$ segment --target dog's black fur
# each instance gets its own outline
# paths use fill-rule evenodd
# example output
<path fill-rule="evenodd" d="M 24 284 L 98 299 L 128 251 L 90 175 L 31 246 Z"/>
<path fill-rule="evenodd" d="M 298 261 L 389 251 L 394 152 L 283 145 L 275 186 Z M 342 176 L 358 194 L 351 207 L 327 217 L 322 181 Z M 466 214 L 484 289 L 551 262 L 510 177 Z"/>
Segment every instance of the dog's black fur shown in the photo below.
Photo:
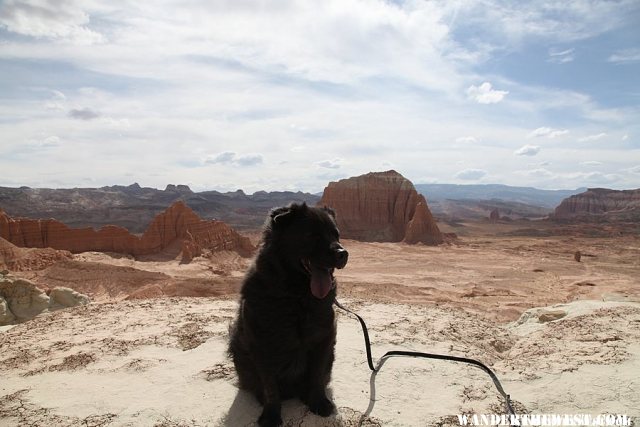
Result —
<path fill-rule="evenodd" d="M 230 332 L 229 353 L 233 360 L 237 373 L 240 387 L 252 393 L 263 406 L 263 411 L 258 420 L 259 426 L 276 426 L 281 424 L 281 400 L 299 397 L 314 413 L 327 417 L 335 411 L 335 405 L 326 397 L 326 388 L 330 380 L 336 336 L 336 329 L 333 305 L 336 293 L 336 283 L 333 273 L 333 268 L 344 268 L 349 254 L 340 244 L 334 213 L 330 208 L 312 208 L 303 203 L 272 210 L 265 224 L 262 247 L 246 276 L 242 287 L 239 311 Z"/>

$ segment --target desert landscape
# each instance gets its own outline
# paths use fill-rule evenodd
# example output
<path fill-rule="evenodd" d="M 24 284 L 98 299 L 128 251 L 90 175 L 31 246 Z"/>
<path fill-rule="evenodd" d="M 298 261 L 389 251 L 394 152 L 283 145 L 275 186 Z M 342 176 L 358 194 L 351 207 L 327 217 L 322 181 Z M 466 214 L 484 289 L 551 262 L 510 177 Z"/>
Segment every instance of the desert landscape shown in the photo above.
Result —
<path fill-rule="evenodd" d="M 335 207 L 345 246 L 350 252 L 348 267 L 337 272 L 339 301 L 365 318 L 370 329 L 374 361 L 389 349 L 440 353 L 476 358 L 495 370 L 518 413 L 579 413 L 640 415 L 640 241 L 637 192 L 617 194 L 609 205 L 602 191 L 591 191 L 563 202 L 544 219 L 509 219 L 479 201 L 473 217 L 439 220 L 428 209 L 428 199 L 399 173 L 389 170 L 331 183 L 316 203 Z M 260 413 L 259 403 L 236 386 L 234 369 L 226 353 L 228 329 L 237 307 L 238 290 L 261 238 L 259 222 L 238 232 L 221 221 L 201 219 L 181 200 L 157 215 L 141 236 L 110 225 L 99 230 L 70 228 L 52 220 L 24 219 L 4 212 L 0 218 L 0 292 L 5 326 L 0 326 L 0 425 L 250 426 Z M 504 404 L 487 374 L 468 365 L 434 360 L 390 358 L 376 375 L 368 371 L 361 329 L 354 317 L 338 310 L 338 340 L 330 392 L 339 411 L 327 419 L 311 414 L 299 400 L 285 401 L 282 415 L 286 426 L 456 426 L 459 413 L 505 413 Z M 475 219 L 479 208 L 487 212 L 485 219 Z"/>
<path fill-rule="evenodd" d="M 497 426 L 501 415 L 561 418 L 561 425 L 589 424 L 582 415 L 604 417 L 617 425 L 640 425 L 640 0 L 508 1 L 413 0 L 239 1 L 0 0 L 0 427 L 169 427 L 330 426 L 457 427 L 466 424 Z M 368 342 L 357 316 L 368 324 Z"/>

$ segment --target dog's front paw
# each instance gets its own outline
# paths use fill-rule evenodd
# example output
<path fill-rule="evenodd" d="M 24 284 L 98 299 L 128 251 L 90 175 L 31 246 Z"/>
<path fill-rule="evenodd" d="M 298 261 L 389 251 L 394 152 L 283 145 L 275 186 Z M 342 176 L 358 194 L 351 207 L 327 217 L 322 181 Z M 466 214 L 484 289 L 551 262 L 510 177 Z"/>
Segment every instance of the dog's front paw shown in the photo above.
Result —
<path fill-rule="evenodd" d="M 273 405 L 266 405 L 263 410 L 258 420 L 258 425 L 261 427 L 276 427 L 282 425 L 281 410 L 279 406 Z"/>
<path fill-rule="evenodd" d="M 309 406 L 310 411 L 322 417 L 326 417 L 334 413 L 335 409 L 335 406 L 332 401 L 327 398 L 326 396 L 322 396 L 309 402 L 308 406 Z"/>

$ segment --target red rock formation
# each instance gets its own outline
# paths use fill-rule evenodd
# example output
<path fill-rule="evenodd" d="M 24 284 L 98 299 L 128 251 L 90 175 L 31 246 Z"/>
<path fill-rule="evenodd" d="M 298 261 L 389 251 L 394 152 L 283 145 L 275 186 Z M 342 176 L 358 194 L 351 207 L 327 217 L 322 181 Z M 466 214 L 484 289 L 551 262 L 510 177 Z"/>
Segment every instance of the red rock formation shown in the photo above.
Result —
<path fill-rule="evenodd" d="M 0 236 L 17 246 L 28 247 L 63 249 L 76 253 L 88 251 L 111 252 L 129 254 L 134 256 L 156 254 L 172 245 L 183 244 L 189 247 L 190 254 L 182 258 L 186 262 L 206 248 L 214 251 L 225 250 L 236 251 L 242 256 L 250 256 L 255 248 L 247 238 L 240 235 L 223 222 L 203 220 L 182 202 L 178 201 L 154 219 L 142 236 L 133 235 L 123 228 L 109 225 L 96 230 L 92 228 L 83 228 L 73 229 L 60 222 L 53 219 L 42 220 L 22 218 L 13 219 L 0 210 Z"/>
<path fill-rule="evenodd" d="M 330 183 L 325 189 L 318 206 L 329 206 L 337 212 L 337 223 L 343 237 L 364 241 L 381 241 L 438 244 L 443 242 L 442 236 L 428 208 L 426 201 L 422 195 L 418 194 L 411 182 L 395 171 L 391 170 L 386 172 L 371 173 Z"/>
<path fill-rule="evenodd" d="M 640 220 L 640 189 L 630 190 L 614 190 L 598 188 L 592 188 L 584 192 L 570 197 L 563 200 L 555 210 L 554 219 L 577 219 Z"/>
<path fill-rule="evenodd" d="M 42 270 L 59 261 L 72 258 L 72 254 L 68 251 L 64 250 L 57 250 L 49 248 L 39 249 L 41 248 L 20 248 L 0 237 L 0 269 L 6 268 L 13 271 L 21 271 Z"/>
<path fill-rule="evenodd" d="M 443 242 L 443 237 L 439 230 L 433 217 L 427 206 L 426 201 L 422 195 L 419 196 L 423 199 L 417 205 L 413 217 L 407 226 L 405 236 L 403 241 L 410 244 L 421 243 L 429 245 L 437 245 Z"/>

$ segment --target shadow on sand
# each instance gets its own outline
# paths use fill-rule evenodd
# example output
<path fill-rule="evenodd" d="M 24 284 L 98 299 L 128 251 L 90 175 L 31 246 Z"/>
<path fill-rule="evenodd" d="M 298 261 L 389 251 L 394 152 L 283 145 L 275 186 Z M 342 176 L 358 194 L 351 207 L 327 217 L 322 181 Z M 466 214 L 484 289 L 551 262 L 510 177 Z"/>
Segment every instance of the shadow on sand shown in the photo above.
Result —
<path fill-rule="evenodd" d="M 216 426 L 223 427 L 244 427 L 255 426 L 256 422 L 262 411 L 262 407 L 250 393 L 239 389 L 227 413 Z M 340 426 L 344 425 L 339 415 L 335 414 L 327 418 L 320 417 L 310 412 L 306 405 L 297 399 L 291 399 L 283 402 L 282 409 L 283 426 L 292 425 L 300 425 L 304 420 L 304 425 L 309 427 L 332 426 Z M 330 389 L 328 389 L 328 397 L 332 399 L 332 394 Z"/>

